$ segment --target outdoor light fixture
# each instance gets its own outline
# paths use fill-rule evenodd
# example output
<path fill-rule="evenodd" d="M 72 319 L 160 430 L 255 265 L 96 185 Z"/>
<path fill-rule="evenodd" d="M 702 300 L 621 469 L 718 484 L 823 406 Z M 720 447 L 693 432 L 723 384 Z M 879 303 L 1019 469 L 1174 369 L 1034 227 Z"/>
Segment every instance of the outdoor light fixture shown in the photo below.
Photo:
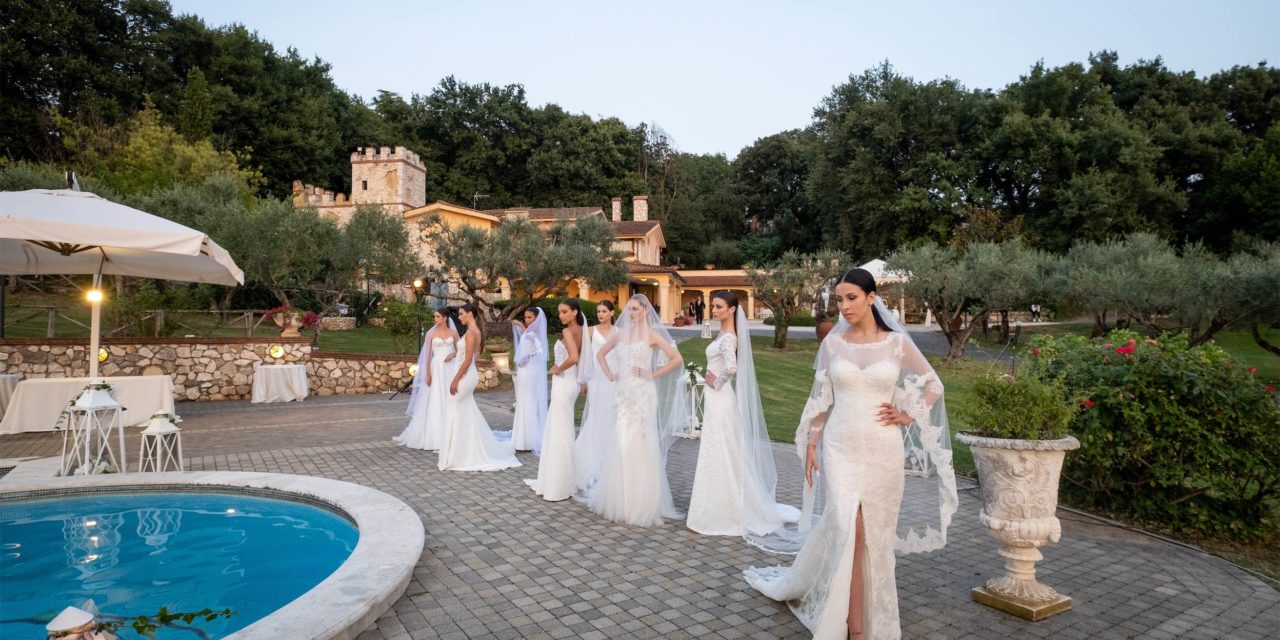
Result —
<path fill-rule="evenodd" d="M 268 351 L 268 355 L 272 358 L 278 359 L 284 357 L 285 351 L 282 345 L 272 345 Z"/>
<path fill-rule="evenodd" d="M 408 372 L 411 377 L 416 376 L 419 370 L 418 365 L 414 364 L 409 366 Z"/>
<path fill-rule="evenodd" d="M 100 347 L 98 350 L 97 357 L 98 362 L 101 363 L 105 362 L 108 358 L 109 354 L 108 350 L 104 347 Z"/>
<path fill-rule="evenodd" d="M 413 281 L 413 288 L 419 290 L 423 288 L 424 284 L 424 280 L 421 278 L 415 278 Z"/>
<path fill-rule="evenodd" d="M 89 302 L 101 302 L 103 299 L 103 294 L 101 290 L 95 289 L 91 289 L 86 293 L 86 297 Z"/>

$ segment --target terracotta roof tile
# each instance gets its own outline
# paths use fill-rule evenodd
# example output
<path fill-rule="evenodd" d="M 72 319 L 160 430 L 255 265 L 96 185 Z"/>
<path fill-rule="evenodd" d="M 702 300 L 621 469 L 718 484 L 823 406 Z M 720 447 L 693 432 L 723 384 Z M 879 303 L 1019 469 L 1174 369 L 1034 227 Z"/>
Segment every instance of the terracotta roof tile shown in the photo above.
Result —
<path fill-rule="evenodd" d="M 646 235 L 654 228 L 661 225 L 658 221 L 651 220 L 647 221 L 616 221 L 612 222 L 614 229 L 616 235 L 620 237 L 637 236 L 642 236 Z"/>
<path fill-rule="evenodd" d="M 572 207 L 550 208 L 528 208 L 512 207 L 514 208 L 484 210 L 484 213 L 501 218 L 510 215 L 526 215 L 532 220 L 553 220 L 561 218 L 574 219 L 588 216 L 596 213 L 603 214 L 603 209 L 599 207 Z"/>
<path fill-rule="evenodd" d="M 733 287 L 737 288 L 746 287 L 750 287 L 749 279 L 744 275 L 724 276 L 708 276 L 686 275 L 682 274 L 684 280 L 687 286 L 700 287 Z"/>

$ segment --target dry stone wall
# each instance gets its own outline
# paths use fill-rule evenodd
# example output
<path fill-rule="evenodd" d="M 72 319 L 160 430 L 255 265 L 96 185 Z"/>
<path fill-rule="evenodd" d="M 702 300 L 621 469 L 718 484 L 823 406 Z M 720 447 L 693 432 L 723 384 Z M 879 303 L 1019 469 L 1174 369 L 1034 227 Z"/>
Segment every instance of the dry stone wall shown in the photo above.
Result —
<path fill-rule="evenodd" d="M 319 396 L 369 394 L 399 389 L 410 379 L 409 368 L 416 360 L 415 356 L 380 355 L 318 352 L 313 350 L 310 338 L 207 338 L 203 339 L 137 338 L 102 341 L 109 355 L 99 368 L 102 376 L 167 375 L 173 378 L 175 400 L 193 401 L 247 399 L 251 397 L 254 366 L 261 364 L 301 363 L 307 366 L 311 394 Z M 22 378 L 83 377 L 88 375 L 87 340 L 35 338 L 0 339 L 0 373 L 19 374 Z M 497 372 L 491 362 L 480 361 L 481 389 L 498 386 Z M 274 345 L 282 346 L 284 352 L 280 358 L 270 357 L 269 350 Z"/>

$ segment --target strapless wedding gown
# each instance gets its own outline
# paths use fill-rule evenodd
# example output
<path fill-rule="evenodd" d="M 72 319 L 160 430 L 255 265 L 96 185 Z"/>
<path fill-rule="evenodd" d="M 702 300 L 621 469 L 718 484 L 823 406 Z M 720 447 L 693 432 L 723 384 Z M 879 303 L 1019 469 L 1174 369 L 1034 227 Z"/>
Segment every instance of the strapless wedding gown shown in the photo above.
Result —
<path fill-rule="evenodd" d="M 414 406 L 409 409 L 410 423 L 401 434 L 393 439 L 398 444 L 411 448 L 427 450 L 437 450 L 443 437 L 447 417 L 446 406 L 449 400 L 448 388 L 451 382 L 453 372 L 445 361 L 448 356 L 455 353 L 454 341 L 449 337 L 442 338 L 436 337 L 431 340 L 431 357 L 429 366 L 432 384 L 421 391 L 415 398 Z"/>
<path fill-rule="evenodd" d="M 577 364 L 552 377 L 550 395 L 537 478 L 523 481 L 547 501 L 559 501 L 572 497 L 575 487 L 575 477 L 573 467 L 573 450 L 575 429 L 574 420 L 575 405 L 580 389 L 577 379 Z M 556 367 L 569 357 L 563 341 L 557 341 L 553 349 Z"/>

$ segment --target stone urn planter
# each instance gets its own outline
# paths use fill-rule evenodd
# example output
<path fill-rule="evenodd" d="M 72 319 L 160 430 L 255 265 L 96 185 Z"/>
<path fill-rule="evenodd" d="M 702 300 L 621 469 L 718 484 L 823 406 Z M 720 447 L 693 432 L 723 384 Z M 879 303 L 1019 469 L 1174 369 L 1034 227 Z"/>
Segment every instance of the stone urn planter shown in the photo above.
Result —
<path fill-rule="evenodd" d="M 818 322 L 815 329 L 817 339 L 820 343 L 829 334 L 834 327 L 835 323 L 828 319 L 823 319 Z"/>
<path fill-rule="evenodd" d="M 1079 441 L 1072 437 L 1048 440 L 1025 440 L 982 437 L 960 432 L 957 439 L 971 448 L 981 485 L 983 506 L 979 519 L 1001 546 L 999 554 L 1006 559 L 1005 574 L 971 590 L 972 600 L 1028 620 L 1038 621 L 1070 609 L 1072 600 L 1036 580 L 1035 563 L 1043 558 L 1039 547 L 1060 541 L 1061 527 L 1056 514 L 1060 476 L 1066 452 L 1080 447 Z"/>
<path fill-rule="evenodd" d="M 272 317 L 278 327 L 282 328 L 281 337 L 300 337 L 299 329 L 303 328 L 303 320 L 301 314 L 295 311 L 292 311 L 285 314 L 275 314 Z"/>

